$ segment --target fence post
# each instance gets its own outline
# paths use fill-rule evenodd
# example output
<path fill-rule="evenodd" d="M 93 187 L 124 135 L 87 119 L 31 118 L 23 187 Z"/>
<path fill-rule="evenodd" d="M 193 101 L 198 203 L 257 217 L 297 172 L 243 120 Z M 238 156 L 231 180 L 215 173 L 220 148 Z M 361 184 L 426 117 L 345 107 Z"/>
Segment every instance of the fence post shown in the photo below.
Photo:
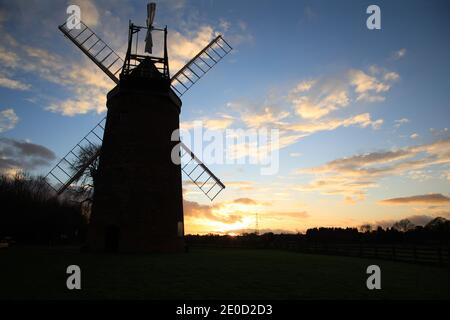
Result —
<path fill-rule="evenodd" d="M 447 256 L 450 261 L 450 243 L 447 243 Z"/>

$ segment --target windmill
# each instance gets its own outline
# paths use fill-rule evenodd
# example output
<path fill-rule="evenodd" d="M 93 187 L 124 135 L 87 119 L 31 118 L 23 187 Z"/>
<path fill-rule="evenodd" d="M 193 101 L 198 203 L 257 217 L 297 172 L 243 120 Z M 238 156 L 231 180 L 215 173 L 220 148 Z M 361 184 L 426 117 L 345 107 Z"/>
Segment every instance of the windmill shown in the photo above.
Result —
<path fill-rule="evenodd" d="M 46 176 L 48 182 L 58 195 L 75 187 L 87 169 L 94 161 L 98 161 L 98 169 L 94 183 L 95 187 L 87 241 L 87 247 L 93 251 L 118 251 L 137 252 L 160 251 L 179 251 L 184 249 L 184 228 L 181 172 L 185 173 L 211 201 L 226 187 L 189 148 L 178 139 L 173 141 L 172 133 L 179 128 L 179 116 L 182 104 L 180 97 L 233 49 L 220 35 L 215 38 L 183 67 L 171 77 L 169 71 L 169 62 L 167 48 L 167 28 L 154 27 L 155 3 L 147 5 L 147 19 L 145 27 L 129 23 L 128 46 L 124 60 L 81 20 L 79 28 L 69 28 L 67 22 L 59 26 L 59 30 L 103 71 L 116 85 L 107 95 L 107 115 L 74 146 L 52 169 Z M 152 55 L 153 37 L 154 32 L 161 32 L 163 36 L 163 57 Z M 146 30 L 144 53 L 139 50 L 138 35 L 141 30 Z M 175 149 L 181 163 L 172 162 L 171 155 Z M 80 167 L 80 153 L 87 157 Z"/>

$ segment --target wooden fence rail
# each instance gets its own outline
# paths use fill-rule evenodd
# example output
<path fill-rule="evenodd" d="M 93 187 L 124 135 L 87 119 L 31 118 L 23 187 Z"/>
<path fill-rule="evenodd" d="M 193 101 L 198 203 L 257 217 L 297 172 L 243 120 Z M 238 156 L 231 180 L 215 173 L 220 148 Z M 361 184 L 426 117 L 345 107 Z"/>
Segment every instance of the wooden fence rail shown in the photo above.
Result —
<path fill-rule="evenodd" d="M 272 243 L 268 245 L 263 245 L 259 243 L 248 244 L 242 243 L 215 244 L 197 243 L 192 245 L 195 247 L 217 247 L 240 248 L 256 248 L 279 249 L 305 253 L 314 254 L 322 254 L 348 256 L 367 258 L 372 258 L 422 264 L 435 265 L 445 267 L 450 267 L 450 246 L 446 245 L 410 245 L 388 244 L 378 244 L 380 245 L 362 243 L 360 244 L 351 244 L 335 243 L 331 244 L 319 243 L 303 243 L 292 241 L 294 242 L 284 242 Z"/>
<path fill-rule="evenodd" d="M 360 244 L 297 244 L 288 245 L 287 249 L 301 252 L 353 256 L 391 260 L 398 261 L 437 265 L 450 267 L 450 255 L 449 246 L 435 245 L 437 246 L 413 245 L 382 245 Z"/>

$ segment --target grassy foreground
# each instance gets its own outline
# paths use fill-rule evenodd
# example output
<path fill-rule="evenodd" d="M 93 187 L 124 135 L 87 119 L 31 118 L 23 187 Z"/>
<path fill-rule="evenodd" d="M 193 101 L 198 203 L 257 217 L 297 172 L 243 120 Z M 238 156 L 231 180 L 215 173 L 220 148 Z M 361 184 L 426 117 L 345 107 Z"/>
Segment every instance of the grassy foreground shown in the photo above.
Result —
<path fill-rule="evenodd" d="M 190 253 L 174 254 L 117 255 L 103 254 L 80 253 L 78 248 L 56 247 L 51 248 L 37 247 L 17 247 L 0 250 L 0 299 L 381 299 L 450 299 L 450 269 L 415 265 L 395 262 L 344 257 L 312 255 L 289 252 L 265 250 L 221 249 L 191 249 Z M 82 290 L 70 291 L 66 289 L 66 267 L 72 264 L 80 265 L 82 272 Z M 366 288 L 366 267 L 371 264 L 378 264 L 382 272 L 382 289 L 370 291 Z"/>

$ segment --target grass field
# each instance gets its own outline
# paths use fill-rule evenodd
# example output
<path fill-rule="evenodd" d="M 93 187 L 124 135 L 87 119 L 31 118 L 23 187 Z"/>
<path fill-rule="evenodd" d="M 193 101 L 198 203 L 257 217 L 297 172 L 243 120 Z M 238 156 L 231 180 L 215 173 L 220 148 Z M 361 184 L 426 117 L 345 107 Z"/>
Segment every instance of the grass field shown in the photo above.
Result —
<path fill-rule="evenodd" d="M 118 255 L 82 253 L 76 248 L 58 247 L 15 247 L 0 250 L 0 299 L 267 299 L 450 299 L 450 269 L 407 264 L 396 262 L 344 257 L 312 255 L 281 251 L 234 249 L 191 249 L 190 253 L 174 254 Z M 80 265 L 82 272 L 82 290 L 66 290 L 66 267 L 71 264 Z M 371 264 L 378 264 L 382 272 L 382 289 L 369 291 L 366 287 L 366 267 Z"/>

